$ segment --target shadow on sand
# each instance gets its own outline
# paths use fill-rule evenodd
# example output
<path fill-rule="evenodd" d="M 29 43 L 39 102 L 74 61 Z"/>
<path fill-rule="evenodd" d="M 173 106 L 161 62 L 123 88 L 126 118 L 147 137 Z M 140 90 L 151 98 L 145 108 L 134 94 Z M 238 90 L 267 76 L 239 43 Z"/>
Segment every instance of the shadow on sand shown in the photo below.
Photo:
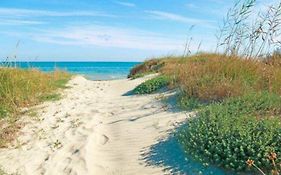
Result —
<path fill-rule="evenodd" d="M 219 168 L 212 166 L 205 166 L 201 163 L 195 161 L 188 157 L 184 152 L 181 146 L 178 141 L 177 136 L 173 133 L 177 133 L 184 125 L 179 127 L 164 140 L 160 140 L 155 144 L 148 148 L 143 148 L 142 159 L 146 162 L 147 166 L 152 166 L 163 167 L 167 175 L 168 174 L 172 174 L 195 175 L 222 175 L 231 174 L 230 172 L 226 172 Z M 165 97 L 161 100 L 158 100 L 158 104 L 166 104 L 168 107 L 166 111 L 172 113 L 176 113 L 182 111 L 177 106 L 177 93 L 176 89 L 171 91 L 162 91 Z M 122 95 L 127 96 L 134 95 L 132 90 Z M 137 119 L 149 116 L 152 116 L 150 114 L 146 116 L 142 116 L 135 118 Z M 154 100 L 152 104 L 156 102 Z"/>
<path fill-rule="evenodd" d="M 230 174 L 229 172 L 227 173 L 224 171 L 218 168 L 211 166 L 207 166 L 207 167 L 202 164 L 198 162 L 193 161 L 192 159 L 187 157 L 184 152 L 175 135 L 176 134 L 170 134 L 168 138 L 164 140 L 160 140 L 158 143 L 152 146 L 148 149 L 149 151 L 145 153 L 143 153 L 144 158 L 143 158 L 147 164 L 147 166 L 153 166 L 164 167 L 167 174 L 176 174 L 197 175 L 223 175 Z"/>

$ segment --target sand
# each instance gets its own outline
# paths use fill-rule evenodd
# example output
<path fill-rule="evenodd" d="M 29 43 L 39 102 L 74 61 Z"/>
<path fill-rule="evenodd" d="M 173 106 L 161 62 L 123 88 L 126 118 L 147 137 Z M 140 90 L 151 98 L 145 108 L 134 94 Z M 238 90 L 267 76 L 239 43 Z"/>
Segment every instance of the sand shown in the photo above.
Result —
<path fill-rule="evenodd" d="M 23 115 L 22 120 L 25 124 L 21 130 L 18 139 L 8 148 L 0 149 L 0 164 L 3 170 L 9 173 L 16 173 L 24 175 L 39 175 L 43 174 L 54 175 L 68 174 L 87 175 L 142 174 L 170 174 L 168 168 L 163 165 L 155 165 L 148 163 L 152 147 L 169 136 L 170 132 L 190 116 L 185 113 L 174 110 L 172 106 L 167 103 L 162 102 L 163 97 L 171 95 L 170 92 L 159 93 L 151 95 L 145 95 L 137 96 L 128 94 L 132 89 L 149 77 L 133 80 L 124 79 L 120 80 L 104 81 L 90 81 L 81 76 L 75 76 L 68 84 L 71 88 L 63 90 L 63 98 L 58 101 L 45 103 L 36 107 L 37 115 L 32 117 Z"/>

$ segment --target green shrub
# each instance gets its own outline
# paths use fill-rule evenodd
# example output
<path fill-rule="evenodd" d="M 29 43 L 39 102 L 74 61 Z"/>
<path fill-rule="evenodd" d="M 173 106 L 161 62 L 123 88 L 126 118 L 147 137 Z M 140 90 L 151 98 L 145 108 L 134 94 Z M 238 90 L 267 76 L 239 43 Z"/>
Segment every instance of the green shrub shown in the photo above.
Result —
<path fill-rule="evenodd" d="M 146 81 L 141 84 L 134 89 L 133 92 L 135 94 L 149 94 L 154 92 L 168 85 L 170 81 L 169 77 L 165 76 L 158 76 L 154 78 Z"/>
<path fill-rule="evenodd" d="M 266 93 L 253 94 L 255 93 L 241 97 L 229 99 L 220 104 L 213 104 L 198 112 L 197 117 L 189 121 L 186 127 L 180 131 L 178 137 L 186 153 L 190 155 L 195 159 L 207 163 L 215 164 L 224 168 L 239 171 L 247 170 L 247 166 L 246 161 L 249 159 L 254 160 L 257 166 L 265 170 L 270 169 L 270 163 L 268 156 L 270 152 L 274 152 L 278 155 L 281 155 L 281 126 L 280 121 L 281 97 L 277 95 Z M 275 161 L 280 162 L 280 157 Z"/>
<path fill-rule="evenodd" d="M 203 103 L 197 99 L 193 97 L 189 97 L 184 95 L 182 95 L 178 97 L 178 104 L 181 109 L 186 110 L 192 110 L 201 108 L 207 105 Z"/>

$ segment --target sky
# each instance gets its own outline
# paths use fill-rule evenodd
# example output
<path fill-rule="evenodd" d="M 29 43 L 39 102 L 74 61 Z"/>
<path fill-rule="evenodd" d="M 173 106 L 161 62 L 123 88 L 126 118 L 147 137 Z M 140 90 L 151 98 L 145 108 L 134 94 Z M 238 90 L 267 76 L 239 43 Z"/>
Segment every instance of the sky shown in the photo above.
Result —
<path fill-rule="evenodd" d="M 216 44 L 215 34 L 217 33 L 218 27 L 229 8 L 234 4 L 235 0 L 0 0 L 0 59 L 4 59 L 8 56 L 17 55 L 17 60 L 26 61 L 141 61 L 153 57 L 180 54 L 184 53 L 184 48 L 187 38 L 192 37 L 191 49 L 196 50 L 201 42 L 201 50 L 208 51 L 213 51 Z M 261 5 L 266 5 L 278 0 L 261 0 L 257 2 Z M 191 31 L 191 26 L 194 26 Z"/>

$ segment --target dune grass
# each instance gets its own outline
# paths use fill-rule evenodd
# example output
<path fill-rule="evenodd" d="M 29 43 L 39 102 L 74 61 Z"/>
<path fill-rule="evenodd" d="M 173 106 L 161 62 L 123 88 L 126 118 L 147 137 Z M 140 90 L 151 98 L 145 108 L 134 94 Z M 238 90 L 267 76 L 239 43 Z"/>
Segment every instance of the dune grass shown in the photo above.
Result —
<path fill-rule="evenodd" d="M 163 73 L 175 77 L 175 80 L 186 96 L 196 98 L 202 101 L 220 101 L 230 97 L 241 96 L 253 91 L 255 92 L 266 91 L 278 94 L 281 94 L 280 88 L 281 86 L 281 70 L 279 66 L 266 64 L 265 62 L 248 59 L 244 59 L 237 57 L 233 57 L 215 54 L 205 54 L 201 55 L 195 55 L 178 61 L 175 67 L 173 67 L 174 63 L 167 62 L 167 66 L 164 68 Z"/>
<path fill-rule="evenodd" d="M 1 121 L 0 142 L 0 146 L 2 146 L 11 138 L 17 127 L 13 125 L 17 120 L 22 108 L 32 106 L 37 104 L 43 101 L 50 100 L 56 100 L 60 97 L 56 90 L 60 88 L 67 88 L 66 85 L 71 76 L 67 73 L 59 71 L 56 71 L 52 73 L 44 73 L 38 70 L 34 69 L 22 70 L 24 69 L 6 68 L 0 68 L 0 117 Z"/>
<path fill-rule="evenodd" d="M 142 77 L 148 74 L 155 73 L 156 73 L 160 70 L 163 65 L 163 64 L 162 60 L 158 59 L 151 59 L 149 60 L 148 60 L 143 63 L 137 65 L 131 69 L 129 74 L 128 77 L 134 79 Z"/>
<path fill-rule="evenodd" d="M 205 163 L 214 164 L 224 168 L 240 172 L 255 171 L 255 169 L 249 169 L 246 160 L 255 161 L 255 165 L 265 172 L 269 172 L 273 169 L 272 159 L 269 159 L 269 155 L 280 155 L 273 160 L 279 164 L 281 160 L 280 140 L 281 128 L 280 116 L 281 112 L 281 69 L 280 65 L 281 55 L 273 55 L 262 60 L 250 59 L 246 59 L 236 56 L 230 56 L 218 54 L 198 54 L 192 56 L 163 58 L 158 61 L 163 65 L 158 71 L 163 76 L 169 77 L 173 86 L 179 89 L 178 102 L 183 109 L 188 110 L 196 109 L 198 113 L 195 118 L 188 121 L 186 127 L 178 133 L 180 143 L 187 154 L 195 159 Z"/>
<path fill-rule="evenodd" d="M 66 88 L 65 84 L 70 79 L 70 75 L 64 72 L 57 71 L 53 73 L 43 73 L 35 69 L 27 70 L 8 68 L 1 68 L 0 71 L 0 117 L 3 118 L 11 116 L 19 112 L 19 108 L 23 107 L 27 107 L 36 104 L 41 101 L 48 95 L 53 94 L 54 90 L 61 88 Z"/>

